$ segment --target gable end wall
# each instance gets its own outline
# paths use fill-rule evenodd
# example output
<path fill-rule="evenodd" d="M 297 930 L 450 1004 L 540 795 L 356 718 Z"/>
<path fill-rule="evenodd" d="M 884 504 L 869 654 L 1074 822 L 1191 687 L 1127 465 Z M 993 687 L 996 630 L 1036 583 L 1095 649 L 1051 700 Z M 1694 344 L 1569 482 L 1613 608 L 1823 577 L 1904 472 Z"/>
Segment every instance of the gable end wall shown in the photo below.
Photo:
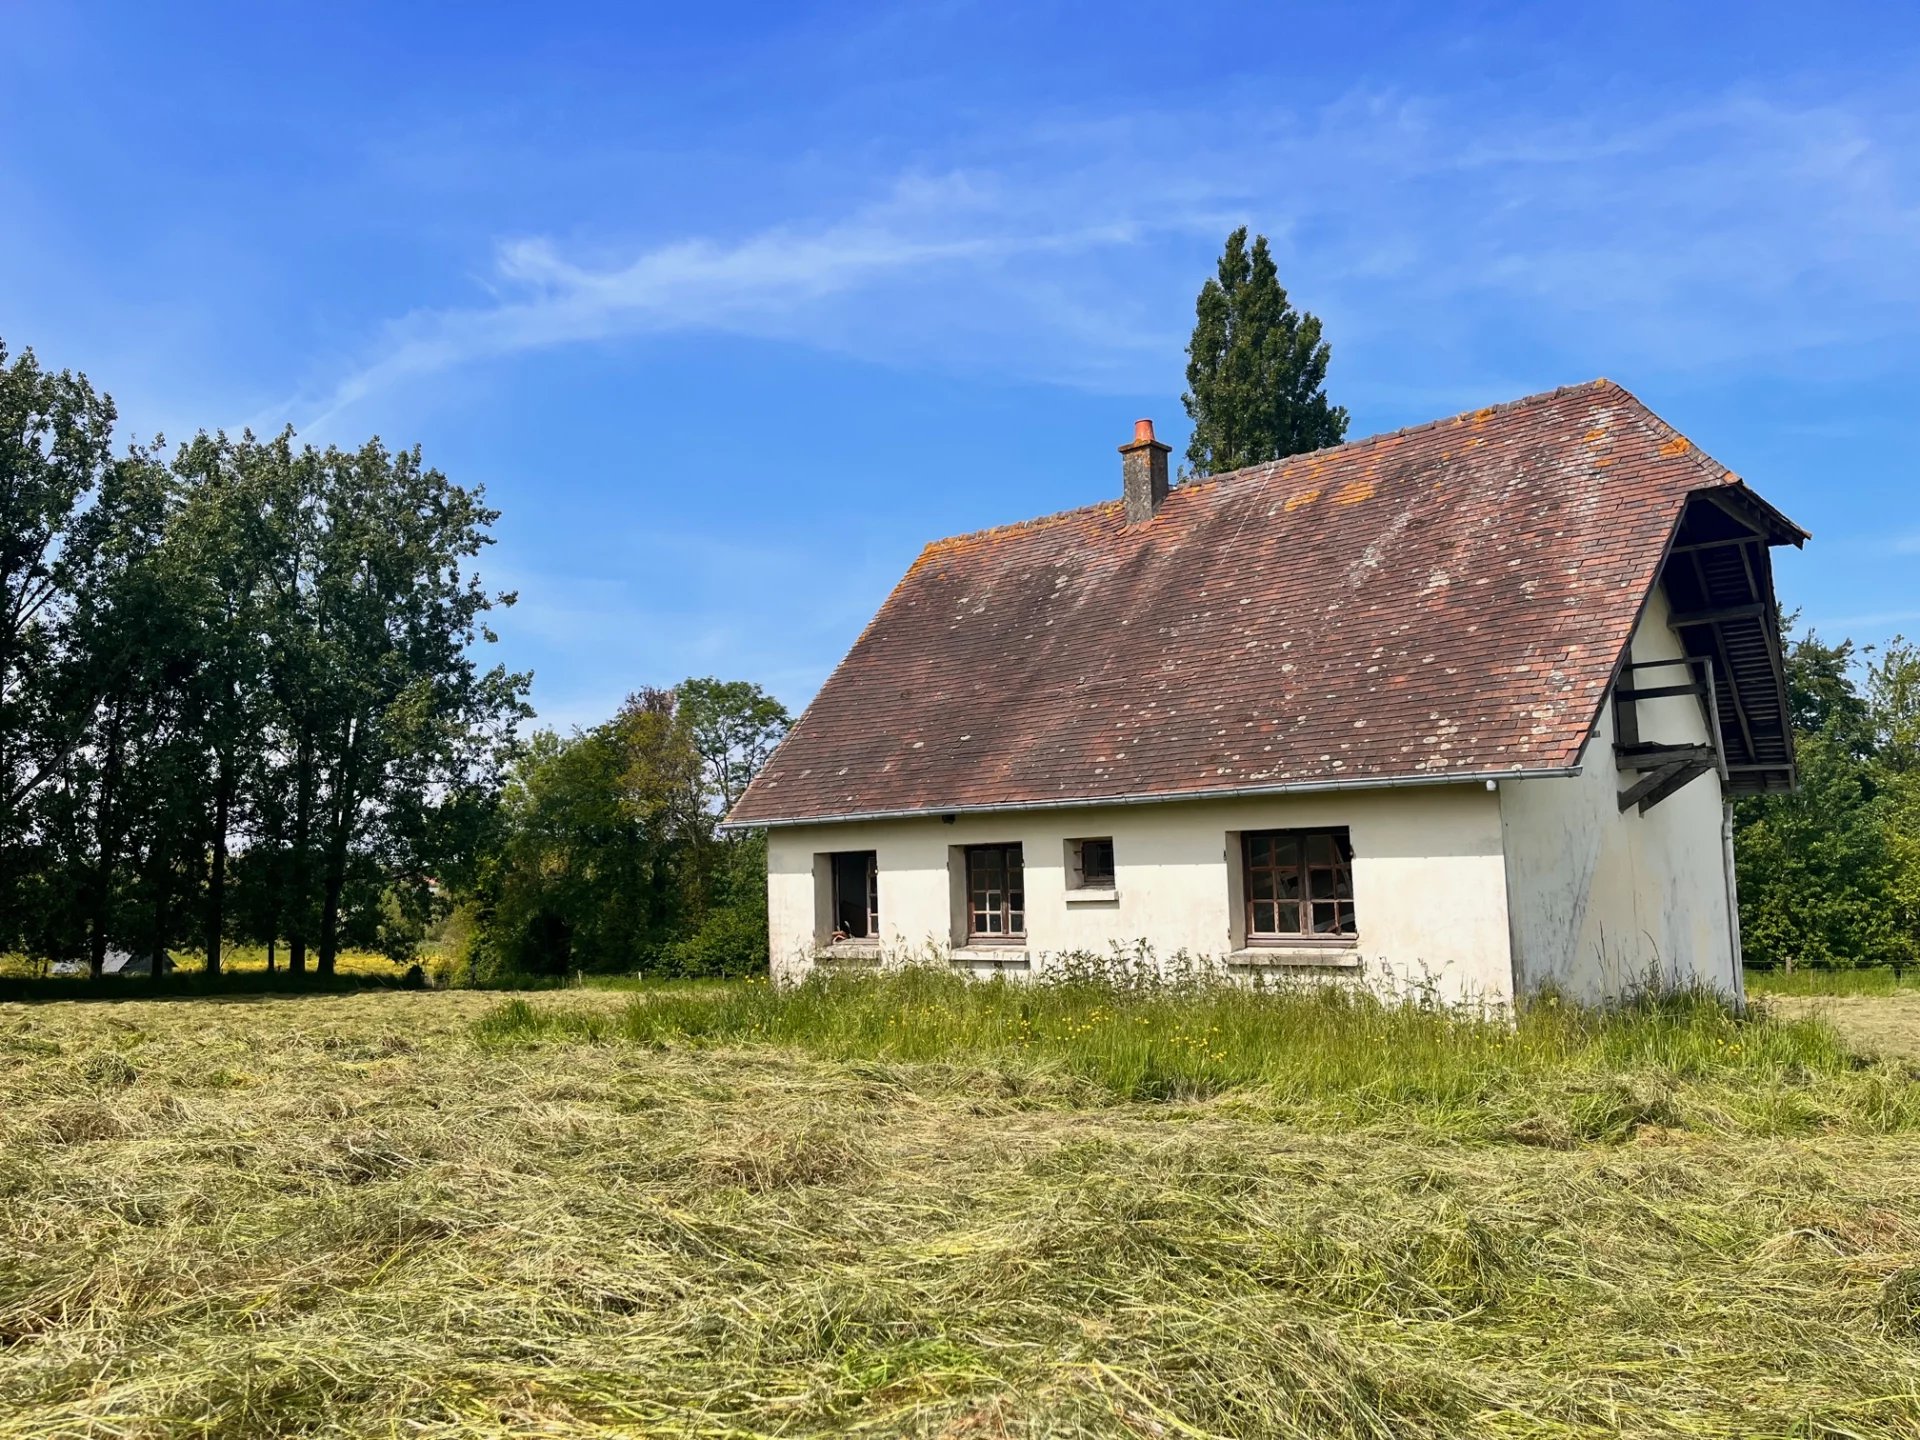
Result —
<path fill-rule="evenodd" d="M 1586 1003 L 1612 998 L 1651 980 L 1665 986 L 1699 985 L 1732 994 L 1737 986 L 1722 847 L 1722 786 L 1717 773 L 1701 775 L 1645 813 L 1618 810 L 1617 796 L 1635 777 L 1616 770 L 1611 696 L 1584 751 L 1579 777 L 1502 782 L 1501 808 L 1517 989 L 1524 995 L 1551 989 Z M 1711 743 L 1704 716 L 1692 696 L 1645 701 L 1640 708 L 1641 739 L 1677 743 Z M 1634 661 L 1677 658 L 1684 654 L 1663 592 L 1656 588 L 1630 647 Z M 1678 668 L 1649 672 L 1645 684 L 1674 684 L 1683 674 Z"/>

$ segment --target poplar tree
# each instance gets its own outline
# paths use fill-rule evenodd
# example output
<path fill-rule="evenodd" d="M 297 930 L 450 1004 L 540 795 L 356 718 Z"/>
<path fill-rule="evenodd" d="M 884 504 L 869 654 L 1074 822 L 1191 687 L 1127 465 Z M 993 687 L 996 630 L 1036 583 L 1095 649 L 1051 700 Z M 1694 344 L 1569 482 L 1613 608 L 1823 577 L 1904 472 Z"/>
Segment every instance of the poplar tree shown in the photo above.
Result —
<path fill-rule="evenodd" d="M 1187 392 L 1181 397 L 1194 426 L 1186 457 L 1189 474 L 1215 474 L 1341 443 L 1349 423 L 1346 409 L 1329 404 L 1324 385 L 1330 354 L 1318 317 L 1295 310 L 1278 278 L 1265 236 L 1256 236 L 1250 249 L 1244 225 L 1229 235 L 1216 278 L 1207 279 L 1196 301 L 1196 322 L 1188 349 Z"/>

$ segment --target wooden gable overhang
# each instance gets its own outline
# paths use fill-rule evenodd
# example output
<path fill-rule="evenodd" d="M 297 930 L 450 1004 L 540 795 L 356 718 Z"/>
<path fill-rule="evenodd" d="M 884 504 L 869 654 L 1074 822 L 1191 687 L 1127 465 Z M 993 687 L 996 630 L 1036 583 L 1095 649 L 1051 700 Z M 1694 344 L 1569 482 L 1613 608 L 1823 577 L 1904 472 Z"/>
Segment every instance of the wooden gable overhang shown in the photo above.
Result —
<path fill-rule="evenodd" d="M 1623 665 L 1614 691 L 1616 756 L 1620 768 L 1638 777 L 1620 794 L 1620 806 L 1644 811 L 1709 769 L 1718 770 L 1729 796 L 1787 792 L 1798 784 L 1785 673 L 1785 658 L 1769 552 L 1771 545 L 1803 545 L 1809 534 L 1748 489 L 1736 484 L 1702 490 L 1689 495 L 1661 568 L 1660 579 L 1686 659 Z M 1640 734 L 1636 702 L 1682 693 L 1697 696 L 1708 718 L 1713 745 L 1672 745 Z"/>

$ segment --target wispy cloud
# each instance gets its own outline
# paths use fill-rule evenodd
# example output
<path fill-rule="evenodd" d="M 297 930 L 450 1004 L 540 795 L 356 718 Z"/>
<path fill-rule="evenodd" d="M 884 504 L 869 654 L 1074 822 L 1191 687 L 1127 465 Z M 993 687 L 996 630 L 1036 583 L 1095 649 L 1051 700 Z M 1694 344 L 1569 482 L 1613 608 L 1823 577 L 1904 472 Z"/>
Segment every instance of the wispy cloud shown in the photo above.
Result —
<path fill-rule="evenodd" d="M 1789 107 L 1738 94 L 1636 126 L 1607 117 L 1486 116 L 1405 96 L 1357 94 L 1311 115 L 1169 111 L 1116 118 L 1058 116 L 1014 135 L 988 132 L 954 143 L 965 162 L 940 174 L 904 173 L 875 198 L 845 200 L 838 214 L 776 219 L 732 238 L 694 233 L 596 252 L 539 235 L 500 242 L 475 305 L 418 311 L 388 324 L 357 367 L 320 387 L 303 405 L 312 429 L 370 394 L 471 362 L 577 342 L 698 330 L 801 342 L 899 364 L 975 366 L 1101 389 L 1159 387 L 1173 375 L 1196 273 L 1226 228 L 1245 219 L 1276 237 L 1297 292 L 1328 319 L 1356 390 L 1426 384 L 1443 368 L 1469 399 L 1490 383 L 1530 383 L 1503 354 L 1517 325 L 1546 362 L 1564 353 L 1569 379 L 1608 366 L 1777 365 L 1808 350 L 1919 327 L 1920 123 L 1909 109 L 1857 101 Z"/>
<path fill-rule="evenodd" d="M 1024 262 L 1134 245 L 1150 234 L 1191 230 L 1199 222 L 1194 216 L 1154 221 L 1131 215 L 1056 217 L 1045 224 L 996 186 L 959 173 L 899 178 L 884 198 L 825 224 L 782 223 L 733 241 L 691 236 L 644 248 L 628 258 L 602 264 L 566 255 L 550 237 L 519 238 L 498 244 L 486 283 L 492 301 L 468 308 L 416 312 L 388 326 L 370 361 L 337 382 L 319 401 L 305 429 L 319 428 L 357 400 L 398 383 L 473 361 L 578 342 L 677 331 L 700 331 L 808 341 L 836 348 L 861 348 L 845 313 L 834 313 L 834 303 L 872 294 L 909 275 L 917 287 L 938 286 Z M 1139 341 L 1095 314 L 1072 315 L 1059 295 L 1032 298 L 1053 308 L 1054 320 L 1078 333 L 1122 346 Z"/>

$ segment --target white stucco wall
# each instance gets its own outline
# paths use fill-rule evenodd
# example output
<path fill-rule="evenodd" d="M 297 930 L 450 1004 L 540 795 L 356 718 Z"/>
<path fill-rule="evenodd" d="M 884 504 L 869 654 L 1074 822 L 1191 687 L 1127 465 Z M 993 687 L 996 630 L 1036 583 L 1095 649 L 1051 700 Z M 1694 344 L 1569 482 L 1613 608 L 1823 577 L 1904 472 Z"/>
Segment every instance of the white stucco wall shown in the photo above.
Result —
<path fill-rule="evenodd" d="M 1448 1001 L 1502 1004 L 1512 997 L 1512 975 L 1499 798 L 1480 784 L 1412 787 L 1315 795 L 1093 807 L 907 820 L 779 827 L 769 833 L 769 892 L 772 959 L 776 978 L 799 978 L 827 937 L 825 854 L 871 850 L 877 853 L 881 943 L 886 958 L 956 956 L 958 849 L 971 844 L 1019 842 L 1023 846 L 1028 940 L 1022 952 L 960 950 L 957 961 L 978 973 L 1042 973 L 1064 953 L 1146 943 L 1163 959 L 1182 951 L 1196 959 L 1224 962 L 1239 947 L 1238 833 L 1269 828 L 1347 826 L 1353 845 L 1358 967 L 1275 967 L 1273 972 L 1355 980 L 1386 992 L 1427 981 Z M 1091 904 L 1068 894 L 1067 843 L 1071 838 L 1113 837 L 1116 869 L 1115 899 Z"/>
<path fill-rule="evenodd" d="M 1612 706 L 1609 700 L 1586 747 L 1578 778 L 1502 781 L 1501 806 L 1516 977 L 1522 994 L 1550 988 L 1588 1002 L 1618 995 L 1649 979 L 1670 985 L 1695 983 L 1733 993 L 1737 988 L 1722 849 L 1722 786 L 1716 772 L 1699 776 L 1647 812 L 1619 811 L 1616 797 L 1637 777 L 1614 767 Z M 1640 739 L 1681 744 L 1711 742 L 1702 709 L 1694 697 L 1680 695 L 1640 703 Z M 1631 645 L 1635 661 L 1675 658 L 1685 654 L 1657 589 Z M 1678 666 L 1639 673 L 1640 686 L 1678 683 L 1687 677 Z"/>

